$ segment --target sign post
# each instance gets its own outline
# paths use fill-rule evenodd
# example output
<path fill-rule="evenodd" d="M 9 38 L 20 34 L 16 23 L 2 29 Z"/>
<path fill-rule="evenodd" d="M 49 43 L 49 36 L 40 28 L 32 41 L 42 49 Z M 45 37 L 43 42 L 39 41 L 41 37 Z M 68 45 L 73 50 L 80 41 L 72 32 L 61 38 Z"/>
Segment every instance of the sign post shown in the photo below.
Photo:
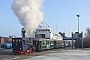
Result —
<path fill-rule="evenodd" d="M 84 43 L 83 32 L 82 33 L 82 49 L 84 49 Z"/>
<path fill-rule="evenodd" d="M 72 33 L 72 49 L 74 49 L 74 45 L 73 38 L 73 31 Z"/>

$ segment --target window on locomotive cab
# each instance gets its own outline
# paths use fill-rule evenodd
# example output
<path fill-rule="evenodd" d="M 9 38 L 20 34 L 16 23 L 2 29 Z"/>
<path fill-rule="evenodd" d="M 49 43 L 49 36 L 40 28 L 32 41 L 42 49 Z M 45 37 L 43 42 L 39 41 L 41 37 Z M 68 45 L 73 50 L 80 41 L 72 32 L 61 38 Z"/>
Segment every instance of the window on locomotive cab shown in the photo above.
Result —
<path fill-rule="evenodd" d="M 25 43 L 25 40 L 23 40 L 22 43 Z"/>
<path fill-rule="evenodd" d="M 19 43 L 21 41 L 19 38 Z"/>
<path fill-rule="evenodd" d="M 15 41 L 13 38 L 13 43 Z"/>
<path fill-rule="evenodd" d="M 51 41 L 50 44 L 53 45 L 53 41 Z"/>
<path fill-rule="evenodd" d="M 48 40 L 48 46 L 50 44 Z"/>
<path fill-rule="evenodd" d="M 49 45 L 49 41 L 46 41 L 46 45 Z"/>
<path fill-rule="evenodd" d="M 46 45 L 46 41 L 43 41 L 43 45 Z"/>
<path fill-rule="evenodd" d="M 16 43 L 18 43 L 18 40 L 16 40 Z"/>

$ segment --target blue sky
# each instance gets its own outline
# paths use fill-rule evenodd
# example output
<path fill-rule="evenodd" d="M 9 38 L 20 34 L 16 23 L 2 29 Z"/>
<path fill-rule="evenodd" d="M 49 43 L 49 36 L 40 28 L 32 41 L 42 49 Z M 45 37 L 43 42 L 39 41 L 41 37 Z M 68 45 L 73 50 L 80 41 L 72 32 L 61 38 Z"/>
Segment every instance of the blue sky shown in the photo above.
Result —
<path fill-rule="evenodd" d="M 86 27 L 89 27 L 90 29 L 90 0 L 45 0 L 44 4 L 43 2 L 43 6 L 42 10 L 44 14 L 44 21 L 47 22 L 50 27 L 52 27 L 53 31 L 56 32 L 56 22 L 58 25 L 58 33 L 59 31 L 64 32 L 65 29 L 66 36 L 70 36 L 71 34 L 71 32 L 75 32 L 79 29 L 77 29 L 78 23 L 77 23 L 78 21 L 76 15 L 76 14 L 80 14 L 80 31 L 83 31 L 85 34 Z M 19 19 L 15 16 L 13 11 L 11 10 L 11 6 L 14 0 L 1 0 L 0 3 L 0 36 L 7 36 L 12 35 L 21 36 L 21 29 L 22 27 L 18 20 Z"/>

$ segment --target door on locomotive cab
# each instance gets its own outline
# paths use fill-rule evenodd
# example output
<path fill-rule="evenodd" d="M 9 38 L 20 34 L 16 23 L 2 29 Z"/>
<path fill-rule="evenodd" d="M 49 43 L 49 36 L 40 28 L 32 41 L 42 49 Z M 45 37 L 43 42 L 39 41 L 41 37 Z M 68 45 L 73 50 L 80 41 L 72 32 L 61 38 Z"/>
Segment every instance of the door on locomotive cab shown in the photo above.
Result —
<path fill-rule="evenodd" d="M 12 48 L 15 50 L 21 50 L 22 48 L 22 38 L 13 38 L 12 41 Z"/>
<path fill-rule="evenodd" d="M 39 41 L 38 44 L 38 51 L 39 51 L 43 50 L 41 48 L 41 43 L 43 42 Z"/>
<path fill-rule="evenodd" d="M 33 44 L 36 48 L 35 47 L 36 51 L 41 51 L 41 41 L 37 40 L 33 40 Z"/>
<path fill-rule="evenodd" d="M 54 41 L 50 41 L 50 47 L 51 49 L 54 48 Z"/>
<path fill-rule="evenodd" d="M 57 45 L 55 40 L 54 43 L 54 48 L 57 48 Z"/>
<path fill-rule="evenodd" d="M 37 46 L 37 41 L 35 40 L 33 40 L 33 45 Z"/>
<path fill-rule="evenodd" d="M 50 49 L 50 41 L 47 40 L 46 43 L 47 49 Z"/>

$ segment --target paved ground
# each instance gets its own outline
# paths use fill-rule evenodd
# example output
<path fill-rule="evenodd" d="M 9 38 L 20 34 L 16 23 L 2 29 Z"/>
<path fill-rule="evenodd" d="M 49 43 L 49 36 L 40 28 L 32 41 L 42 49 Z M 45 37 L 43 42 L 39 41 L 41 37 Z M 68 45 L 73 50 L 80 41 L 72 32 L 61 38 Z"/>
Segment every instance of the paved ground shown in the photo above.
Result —
<path fill-rule="evenodd" d="M 90 60 L 90 51 L 88 50 L 89 51 L 85 50 L 77 49 L 79 50 L 63 50 L 59 52 L 46 54 L 41 56 L 38 56 L 30 58 L 22 59 L 25 60 Z"/>
<path fill-rule="evenodd" d="M 0 49 L 0 60 L 14 60 L 12 59 L 16 60 L 20 60 L 33 57 L 38 56 L 39 56 L 50 53 L 55 53 L 61 51 L 61 49 L 56 50 L 58 49 L 55 50 L 51 50 L 40 52 L 36 52 L 32 54 L 20 55 L 13 55 L 12 50 L 10 49 Z"/>
<path fill-rule="evenodd" d="M 0 49 L 0 60 L 90 60 L 90 49 L 86 49 L 82 50 L 83 49 L 72 50 L 64 49 L 66 50 L 62 49 L 58 49 L 45 51 L 41 52 L 37 52 L 30 55 L 31 54 L 23 55 L 13 55 L 12 50 L 10 49 Z"/>

